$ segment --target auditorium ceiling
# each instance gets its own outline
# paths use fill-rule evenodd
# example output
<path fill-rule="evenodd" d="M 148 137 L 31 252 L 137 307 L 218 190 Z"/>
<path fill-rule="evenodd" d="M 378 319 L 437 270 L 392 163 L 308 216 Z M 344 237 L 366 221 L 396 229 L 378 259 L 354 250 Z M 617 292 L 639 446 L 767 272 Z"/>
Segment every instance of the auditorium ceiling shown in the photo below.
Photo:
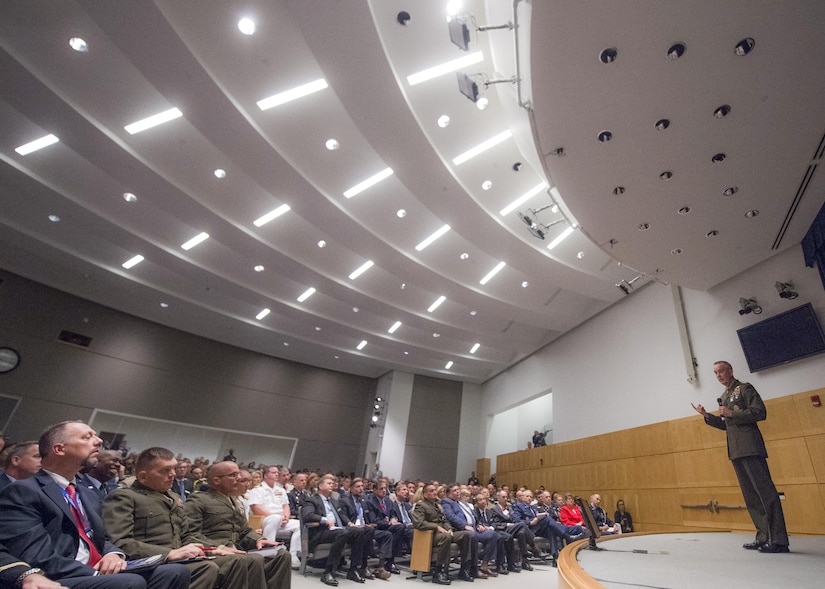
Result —
<path fill-rule="evenodd" d="M 389 0 L 95 0 L 6 0 L 0 14 L 0 268 L 83 298 L 173 328 L 271 356 L 374 378 L 392 369 L 481 384 L 643 287 L 708 289 L 798 243 L 825 200 L 821 162 L 825 127 L 825 1 L 611 1 Z M 133 126 L 157 115 L 167 120 L 141 130 Z M 22 147 L 44 137 L 46 145 L 30 152 Z"/>

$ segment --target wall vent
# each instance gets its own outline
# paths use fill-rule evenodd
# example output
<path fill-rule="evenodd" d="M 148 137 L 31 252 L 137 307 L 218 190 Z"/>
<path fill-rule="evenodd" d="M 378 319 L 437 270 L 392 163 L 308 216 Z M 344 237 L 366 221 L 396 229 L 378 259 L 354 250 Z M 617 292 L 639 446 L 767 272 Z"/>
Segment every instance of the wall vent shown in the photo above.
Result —
<path fill-rule="evenodd" d="M 58 336 L 58 340 L 64 342 L 83 347 L 88 347 L 92 341 L 91 337 L 76 333 L 66 330 L 62 330 Z"/>

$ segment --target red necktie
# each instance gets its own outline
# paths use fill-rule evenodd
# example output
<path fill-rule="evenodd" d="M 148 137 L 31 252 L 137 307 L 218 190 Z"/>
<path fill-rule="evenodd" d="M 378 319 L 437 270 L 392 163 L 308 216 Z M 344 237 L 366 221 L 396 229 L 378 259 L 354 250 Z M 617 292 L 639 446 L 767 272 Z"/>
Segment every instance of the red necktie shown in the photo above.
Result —
<path fill-rule="evenodd" d="M 84 523 L 84 518 L 78 506 L 77 494 L 74 484 L 70 483 L 66 489 L 66 492 L 70 499 L 69 503 L 71 511 L 74 517 L 75 523 L 81 540 L 85 542 L 89 550 L 89 560 L 88 564 L 93 567 L 102 557 L 94 544 L 88 535 Z"/>

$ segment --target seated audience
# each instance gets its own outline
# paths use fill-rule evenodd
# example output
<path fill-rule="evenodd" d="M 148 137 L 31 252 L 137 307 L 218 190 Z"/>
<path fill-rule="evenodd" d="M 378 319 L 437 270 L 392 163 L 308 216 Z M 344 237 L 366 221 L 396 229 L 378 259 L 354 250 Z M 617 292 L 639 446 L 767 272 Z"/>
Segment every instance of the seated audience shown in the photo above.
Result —
<path fill-rule="evenodd" d="M 85 473 L 77 475 L 77 484 L 81 484 L 95 493 L 101 501 L 112 491 L 119 487 L 119 474 L 121 466 L 121 453 L 117 450 L 101 450 L 99 454 L 98 459 L 87 467 Z"/>
<path fill-rule="evenodd" d="M 340 498 L 339 502 L 344 509 L 353 526 L 360 529 L 364 537 L 364 549 L 361 562 L 353 563 L 358 566 L 358 572 L 364 579 L 373 579 L 377 577 L 383 580 L 390 578 L 391 573 L 381 564 L 387 562 L 392 564 L 392 534 L 386 529 L 379 529 L 375 524 L 377 517 L 372 512 L 371 506 L 364 496 L 364 482 L 360 477 L 351 480 L 350 492 Z M 373 546 L 373 542 L 377 542 L 379 554 L 379 566 L 374 572 L 367 568 L 367 561 Z"/>
<path fill-rule="evenodd" d="M 189 478 L 191 466 L 187 460 L 182 460 L 175 466 L 175 478 L 172 485 L 172 490 L 179 495 L 184 503 L 195 490 L 193 480 Z"/>
<path fill-rule="evenodd" d="M 495 558 L 502 538 L 492 529 L 486 529 L 479 531 L 473 507 L 469 502 L 469 491 L 461 488 L 458 484 L 448 486 L 447 497 L 441 501 L 444 514 L 454 531 L 465 531 L 470 537 L 470 577 L 485 579 L 490 575 L 478 569 L 478 560 L 479 542 L 483 547 L 481 559 L 486 563 Z"/>
<path fill-rule="evenodd" d="M 298 555 L 301 549 L 300 530 L 300 525 L 298 521 L 290 518 L 291 512 L 286 490 L 279 484 L 280 470 L 278 466 L 270 466 L 265 469 L 262 484 L 249 492 L 249 498 L 250 510 L 252 514 L 263 516 L 263 535 L 270 540 L 281 538 L 289 539 L 289 550 L 292 556 L 292 566 L 297 567 L 301 564 Z"/>
<path fill-rule="evenodd" d="M 495 559 L 496 566 L 494 570 L 489 568 L 489 560 L 482 558 L 481 571 L 489 577 L 494 577 L 500 574 L 505 575 L 509 573 L 507 563 L 515 563 L 514 555 L 515 545 L 514 538 L 503 530 L 499 530 L 493 510 L 488 507 L 488 496 L 484 493 L 477 493 L 474 511 L 477 529 L 480 532 L 494 531 L 498 538 Z"/>
<path fill-rule="evenodd" d="M 77 488 L 73 481 L 84 462 L 95 458 L 103 442 L 86 423 L 74 421 L 60 423 L 50 427 L 41 436 L 37 446 L 42 457 L 42 468 L 34 476 L 7 486 L 0 494 L 0 544 L 13 556 L 39 570 L 47 577 L 71 588 L 88 589 L 187 589 L 190 578 L 189 571 L 183 566 L 174 564 L 164 565 L 139 573 L 125 573 L 126 561 L 122 552 L 106 538 L 106 530 L 97 513 L 86 506 L 90 495 L 88 489 Z"/>
<path fill-rule="evenodd" d="M 317 493 L 305 499 L 300 517 L 308 526 L 308 542 L 311 553 L 319 543 L 328 543 L 332 544 L 321 581 L 326 585 L 338 586 L 334 573 L 339 564 L 344 547 L 348 544 L 351 546 L 351 566 L 346 578 L 362 584 L 364 579 L 357 570 L 357 563 L 362 563 L 365 535 L 354 526 L 337 500 L 331 497 L 335 484 L 335 475 L 326 474 L 319 480 Z"/>
<path fill-rule="evenodd" d="M 497 494 L 497 502 L 492 506 L 493 518 L 497 530 L 506 532 L 518 547 L 522 565 L 519 564 L 519 559 L 513 556 L 513 560 L 508 560 L 508 571 L 518 573 L 522 570 L 533 570 L 528 561 L 528 551 L 534 540 L 534 534 L 526 523 L 514 521 L 512 517 L 512 507 L 508 501 L 508 493 L 506 489 L 502 489 Z"/>
<path fill-rule="evenodd" d="M 565 494 L 565 505 L 560 510 L 560 515 L 561 523 L 568 526 L 573 526 L 577 525 L 581 526 L 585 526 L 583 515 L 579 506 L 576 504 L 574 495 L 569 492 Z"/>
<path fill-rule="evenodd" d="M 619 534 L 622 533 L 621 527 L 612 520 L 609 519 L 605 510 L 600 506 L 601 500 L 601 496 L 597 493 L 590 496 L 590 509 L 597 526 L 603 535 Z"/>
<path fill-rule="evenodd" d="M 376 527 L 377 531 L 387 533 L 390 538 L 390 544 L 384 548 L 379 535 L 376 535 L 376 540 L 381 547 L 380 552 L 380 560 L 385 570 L 394 574 L 401 574 L 394 562 L 396 551 L 405 538 L 405 526 L 398 521 L 394 508 L 394 504 L 388 496 L 388 483 L 386 479 L 381 479 L 375 485 L 374 492 L 366 501 L 368 507 L 366 516 L 367 524 Z"/>
<path fill-rule="evenodd" d="M 556 538 L 570 541 L 574 541 L 585 537 L 582 527 L 578 525 L 571 526 L 557 523 L 546 513 L 539 513 L 532 504 L 533 496 L 529 489 L 522 491 L 522 500 L 513 506 L 514 520 L 526 523 L 536 536 L 542 537 L 552 540 Z M 552 555 L 555 561 L 558 555 L 559 542 L 551 541 Z M 534 552 L 539 555 L 541 551 L 534 544 Z"/>
<path fill-rule="evenodd" d="M 292 476 L 293 488 L 287 494 L 290 506 L 290 517 L 293 518 L 298 519 L 304 501 L 309 495 L 306 489 L 307 485 L 307 474 L 299 472 Z"/>
<path fill-rule="evenodd" d="M 630 512 L 626 511 L 625 502 L 621 499 L 617 500 L 616 510 L 614 515 L 614 519 L 618 525 L 619 524 L 623 533 L 630 533 L 634 531 L 633 526 L 633 521 Z"/>
<path fill-rule="evenodd" d="M 464 531 L 453 531 L 445 516 L 443 509 L 437 500 L 437 489 L 435 484 L 431 483 L 422 487 L 422 500 L 416 503 L 412 513 L 412 519 L 415 529 L 433 531 L 433 546 L 436 550 L 436 569 L 433 575 L 432 582 L 436 584 L 447 585 L 451 583 L 449 576 L 450 546 L 452 542 L 460 547 L 460 566 L 459 579 L 466 581 L 474 581 L 469 571 L 471 564 L 470 559 L 470 536 Z"/>
<path fill-rule="evenodd" d="M 103 503 L 103 514 L 106 530 L 112 542 L 132 560 L 161 554 L 167 562 L 185 561 L 204 556 L 207 551 L 216 560 L 203 560 L 186 564 L 191 573 L 190 589 L 263 589 L 265 585 L 263 566 L 260 556 L 243 554 L 234 548 L 216 546 L 204 536 L 189 529 L 189 522 L 179 496 L 171 490 L 175 474 L 176 460 L 172 452 L 165 448 L 153 447 L 142 451 L 136 462 L 136 480 L 130 488 L 120 488 L 107 495 Z"/>
<path fill-rule="evenodd" d="M 183 506 L 188 518 L 190 532 L 207 538 L 211 544 L 247 551 L 276 546 L 276 542 L 266 539 L 251 528 L 238 498 L 242 494 L 246 492 L 246 484 L 242 482 L 241 471 L 235 462 L 227 461 L 213 464 L 207 472 L 208 491 L 193 494 Z M 286 550 L 280 550 L 274 555 L 264 557 L 264 570 L 268 589 L 289 589 L 291 585 L 291 556 Z"/>
<path fill-rule="evenodd" d="M 410 490 L 412 486 L 400 481 L 396 488 L 395 500 L 393 503 L 393 510 L 390 519 L 390 524 L 398 524 L 402 526 L 401 532 L 394 537 L 393 555 L 397 559 L 406 553 L 411 553 L 412 547 L 413 527 L 411 513 L 413 506 L 410 502 Z"/>
<path fill-rule="evenodd" d="M 37 473 L 41 467 L 41 457 L 37 441 L 28 441 L 14 444 L 6 448 L 5 453 L 4 470 L 0 477 L 0 490 L 15 481 L 26 479 Z"/>

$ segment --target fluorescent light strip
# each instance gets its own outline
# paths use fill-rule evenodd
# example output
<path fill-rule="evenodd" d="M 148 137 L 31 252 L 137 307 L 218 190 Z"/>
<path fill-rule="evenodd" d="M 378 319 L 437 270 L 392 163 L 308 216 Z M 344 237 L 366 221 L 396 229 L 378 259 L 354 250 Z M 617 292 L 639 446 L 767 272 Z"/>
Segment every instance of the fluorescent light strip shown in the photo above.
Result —
<path fill-rule="evenodd" d="M 394 174 L 392 168 L 388 167 L 344 192 L 343 195 L 348 199 L 353 197 L 390 176 Z"/>
<path fill-rule="evenodd" d="M 498 273 L 502 269 L 506 266 L 505 262 L 501 261 L 486 275 L 480 280 L 480 285 L 484 285 Z"/>
<path fill-rule="evenodd" d="M 392 334 L 402 325 L 402 321 L 397 321 L 388 329 L 388 333 Z"/>
<path fill-rule="evenodd" d="M 432 312 L 436 310 L 446 299 L 446 297 L 442 295 L 437 298 L 428 309 L 428 312 Z"/>
<path fill-rule="evenodd" d="M 479 51 L 459 58 L 422 71 L 408 76 L 407 79 L 409 85 L 413 86 L 433 79 L 456 71 L 465 67 L 479 63 L 484 61 L 484 57 L 483 52 Z"/>
<path fill-rule="evenodd" d="M 453 164 L 457 166 L 468 161 L 504 141 L 512 137 L 512 131 L 508 129 L 487 140 L 452 159 Z"/>
<path fill-rule="evenodd" d="M 263 111 L 306 96 L 327 88 L 329 84 L 322 78 L 314 81 L 260 100 L 255 104 Z"/>
<path fill-rule="evenodd" d="M 480 347 L 480 343 L 475 343 L 471 349 L 470 350 L 470 354 L 475 354 L 475 353 Z"/>
<path fill-rule="evenodd" d="M 367 343 L 368 344 L 367 340 L 362 340 L 357 346 L 357 350 L 359 350 L 359 351 L 366 347 Z"/>
<path fill-rule="evenodd" d="M 305 292 L 300 295 L 297 299 L 298 302 L 304 302 L 316 292 L 316 288 L 310 287 Z"/>
<path fill-rule="evenodd" d="M 182 112 L 177 108 L 170 109 L 144 119 L 130 124 L 124 127 L 127 132 L 133 135 L 148 129 L 162 124 L 178 118 L 182 116 Z"/>
<path fill-rule="evenodd" d="M 202 232 L 180 246 L 185 250 L 189 250 L 209 238 L 209 233 Z"/>
<path fill-rule="evenodd" d="M 446 233 L 451 229 L 450 225 L 446 224 L 439 229 L 416 246 L 415 248 L 418 252 L 423 250 Z"/>
<path fill-rule="evenodd" d="M 121 266 L 126 269 L 130 269 L 138 264 L 144 260 L 144 257 L 141 255 L 136 255 L 128 260 Z"/>
<path fill-rule="evenodd" d="M 500 216 L 505 216 L 512 212 L 531 198 L 540 192 L 546 189 L 547 183 L 542 182 L 531 189 L 500 211 Z"/>
<path fill-rule="evenodd" d="M 565 230 L 550 243 L 547 247 L 547 249 L 552 250 L 568 237 L 574 231 L 574 227 L 568 226 Z"/>
<path fill-rule="evenodd" d="M 278 207 L 255 220 L 253 223 L 256 227 L 260 227 L 264 225 L 291 210 L 291 207 L 287 204 L 283 204 Z"/>
<path fill-rule="evenodd" d="M 269 313 L 270 315 L 270 310 L 269 308 L 265 308 L 255 316 L 257 320 L 261 320 L 265 318 Z"/>
<path fill-rule="evenodd" d="M 15 151 L 20 155 L 24 156 L 43 148 L 58 142 L 59 138 L 52 134 L 50 134 L 15 148 Z"/>
<path fill-rule="evenodd" d="M 448 361 L 446 365 L 445 364 L 445 369 L 448 370 L 453 366 L 454 362 L 452 361 Z"/>
<path fill-rule="evenodd" d="M 368 260 L 368 261 L 354 271 L 349 275 L 349 279 L 354 280 L 374 265 L 374 263 L 372 260 Z"/>

